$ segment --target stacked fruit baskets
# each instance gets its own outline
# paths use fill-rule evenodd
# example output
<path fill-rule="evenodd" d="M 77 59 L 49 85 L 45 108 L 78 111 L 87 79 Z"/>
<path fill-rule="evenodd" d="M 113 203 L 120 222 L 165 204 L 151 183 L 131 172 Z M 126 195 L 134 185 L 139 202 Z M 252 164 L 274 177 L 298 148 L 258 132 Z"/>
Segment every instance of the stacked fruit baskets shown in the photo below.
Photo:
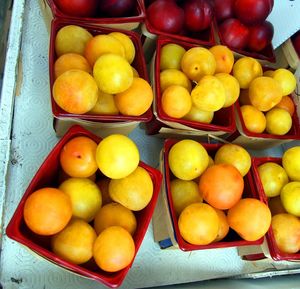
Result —
<path fill-rule="evenodd" d="M 15 212 L 7 228 L 7 235 L 49 261 L 69 271 L 102 283 L 109 287 L 117 287 L 121 285 L 130 269 L 149 226 L 160 189 L 162 178 L 161 172 L 140 161 L 139 147 L 127 136 L 140 122 L 150 121 L 152 115 L 153 93 L 149 82 L 147 69 L 141 42 L 141 35 L 134 31 L 144 18 L 140 1 L 127 1 L 124 6 L 111 8 L 109 1 L 98 8 L 98 1 L 89 1 L 81 6 L 72 5 L 67 1 L 49 1 L 45 3 L 51 8 L 53 18 L 51 22 L 49 38 L 49 65 L 50 99 L 56 135 L 63 136 L 47 157 L 33 178 Z M 109 191 L 110 183 L 114 186 L 116 195 L 114 199 Z M 100 168 L 101 164 L 111 166 L 107 171 Z M 124 188 L 128 187 L 128 194 L 125 199 Z M 121 167 L 129 169 L 126 173 Z M 105 255 L 108 260 L 103 263 Z M 103 236 L 97 241 L 99 235 Z M 116 196 L 122 193 L 122 197 Z"/>
<path fill-rule="evenodd" d="M 155 26 L 158 37 L 156 44 L 156 53 L 153 58 L 151 78 L 155 95 L 153 108 L 154 116 L 151 122 L 147 123 L 147 133 L 153 135 L 172 136 L 174 131 L 184 136 L 202 136 L 204 130 L 204 135 L 219 136 L 237 144 L 253 149 L 265 149 L 294 140 L 299 140 L 299 122 L 295 104 L 297 100 L 294 93 L 296 86 L 296 80 L 293 74 L 285 67 L 277 66 L 272 45 L 273 27 L 271 23 L 265 20 L 272 10 L 273 4 L 269 1 L 259 1 L 255 4 L 250 4 L 251 1 L 215 1 L 207 8 L 208 1 L 193 1 L 172 3 L 170 8 L 164 12 L 165 16 L 158 19 L 152 16 L 158 7 L 165 5 L 163 0 L 150 3 L 145 2 L 146 24 L 149 31 Z M 185 113 L 183 105 L 188 106 L 185 100 L 169 96 L 171 91 L 165 92 L 167 85 L 180 85 L 185 84 L 191 95 L 193 105 L 189 113 Z M 212 89 L 213 85 L 208 85 L 211 100 L 215 102 L 213 107 L 210 103 L 204 103 L 205 87 L 204 80 L 216 80 L 210 76 L 216 77 L 220 80 L 225 88 L 225 101 L 217 105 L 217 99 L 223 98 L 222 93 Z M 207 31 L 208 27 L 205 23 L 214 23 L 216 37 L 213 43 L 209 43 L 200 37 L 187 40 L 185 33 L 187 29 L 200 31 Z M 170 27 L 165 23 L 171 23 L 175 13 L 172 9 L 182 16 L 182 23 Z M 172 110 L 183 108 L 182 114 L 173 114 L 168 107 L 167 101 L 179 103 L 177 108 L 173 104 Z M 170 37 L 167 32 L 176 29 L 176 36 Z M 289 107 L 289 114 L 281 109 Z M 202 98 L 198 97 L 197 91 L 201 91 Z M 201 84 L 200 77 L 204 77 Z"/>
<path fill-rule="evenodd" d="M 255 158 L 248 149 L 265 149 L 300 139 L 300 133 L 297 104 L 294 94 L 297 79 L 287 67 L 276 67 L 272 44 L 273 26 L 265 20 L 272 10 L 273 0 L 246 1 L 191 0 L 117 1 L 79 1 L 49 0 L 45 3 L 52 11 L 49 53 L 49 66 L 50 100 L 56 134 L 62 137 L 36 173 L 19 204 L 6 230 L 8 236 L 53 263 L 70 271 L 100 282 L 109 287 L 117 287 L 121 285 L 134 261 L 145 235 L 153 214 L 167 215 L 170 220 L 170 227 L 166 228 L 173 245 L 183 251 L 263 246 L 268 245 L 263 257 L 278 260 L 299 260 L 300 158 L 299 146 L 286 151 L 281 158 Z M 147 137 L 167 137 L 162 148 L 159 171 L 141 161 L 138 148 L 127 135 L 141 123 Z M 160 210 L 154 210 L 160 192 L 164 205 L 158 203 Z M 145 49 L 150 40 L 154 46 L 155 52 Z M 147 69 L 146 58 L 151 60 Z M 288 230 L 286 224 L 292 224 Z"/>
<path fill-rule="evenodd" d="M 266 20 L 274 5 L 273 1 L 249 1 L 245 0 L 227 1 L 165 1 L 144 1 L 146 20 L 142 30 L 148 41 L 155 39 L 156 50 L 151 63 L 151 79 L 154 91 L 153 118 L 151 122 L 146 123 L 146 130 L 149 135 L 180 138 L 187 142 L 194 137 L 213 159 L 216 176 L 209 178 L 214 173 L 209 164 L 194 178 L 183 177 L 173 169 L 181 164 L 181 172 L 189 168 L 191 173 L 199 170 L 191 165 L 197 157 L 196 151 L 189 159 L 189 154 L 194 150 L 183 147 L 179 150 L 184 156 L 178 156 L 175 162 L 170 154 L 172 148 L 181 142 L 170 138 L 165 142 L 160 161 L 165 178 L 165 186 L 162 190 L 164 203 L 158 214 L 167 213 L 166 223 L 168 227 L 165 232 L 169 239 L 156 239 L 163 248 L 174 246 L 183 250 L 197 250 L 224 247 L 250 245 L 253 239 L 249 240 L 247 233 L 239 232 L 240 228 L 247 228 L 247 219 L 251 219 L 246 210 L 238 217 L 239 221 L 237 227 L 232 220 L 232 211 L 238 211 L 242 206 L 238 202 L 231 208 L 220 207 L 208 196 L 216 185 L 219 189 L 228 186 L 229 177 L 222 182 L 216 172 L 220 161 L 217 151 L 221 147 L 233 146 L 221 161 L 237 167 L 237 161 L 246 162 L 241 153 L 236 153 L 242 149 L 253 149 L 257 151 L 277 147 L 285 143 L 299 140 L 298 99 L 294 93 L 297 85 L 293 68 L 278 66 L 276 60 L 272 42 L 274 31 L 272 24 Z M 268 220 L 261 236 L 267 235 L 264 244 L 260 238 L 255 239 L 256 244 L 260 244 L 266 253 L 263 258 L 269 257 L 275 260 L 299 260 L 299 246 L 292 246 L 295 252 L 285 251 L 279 240 L 284 233 L 280 227 L 286 218 L 297 219 L 297 215 L 286 209 L 274 213 L 271 206 L 267 213 L 260 219 Z M 263 189 L 257 169 L 258 164 L 263 164 L 267 159 L 254 158 L 249 166 L 249 173 L 244 175 L 245 189 L 241 199 L 253 198 L 266 205 L 274 202 Z M 220 232 L 209 240 L 200 239 L 202 233 L 207 237 L 212 234 L 213 228 L 208 221 L 200 226 L 203 215 L 207 214 L 207 220 L 213 218 L 199 204 L 197 209 L 191 202 L 208 205 L 218 210 L 225 210 L 229 229 L 223 238 L 219 239 Z M 295 204 L 300 195 L 296 185 L 284 188 L 283 183 L 277 192 L 277 202 L 283 207 L 288 194 Z M 276 178 L 280 178 L 280 172 L 274 174 L 269 170 L 266 174 L 271 174 L 273 179 L 268 180 L 268 185 L 272 187 Z M 286 175 L 286 183 L 298 182 L 297 177 Z M 298 242 L 296 230 L 285 235 Z M 260 210 L 249 204 L 254 215 L 259 216 Z M 225 91 L 225 101 L 218 87 L 220 81 Z M 207 38 L 210 32 L 211 24 L 214 28 L 214 37 Z M 203 141 L 229 143 L 217 145 L 204 143 Z M 197 222 L 187 221 L 188 217 L 199 218 Z M 284 213 L 288 215 L 276 217 L 277 213 Z M 293 162 L 299 163 L 299 154 Z M 164 12 L 157 17 L 158 9 Z M 180 21 L 172 21 L 176 16 Z M 252 157 L 248 154 L 248 163 Z M 253 229 L 258 235 L 259 229 Z M 208 43 L 210 38 L 215 43 Z M 206 163 L 203 156 L 201 163 Z M 203 183 L 208 186 L 207 191 Z"/>

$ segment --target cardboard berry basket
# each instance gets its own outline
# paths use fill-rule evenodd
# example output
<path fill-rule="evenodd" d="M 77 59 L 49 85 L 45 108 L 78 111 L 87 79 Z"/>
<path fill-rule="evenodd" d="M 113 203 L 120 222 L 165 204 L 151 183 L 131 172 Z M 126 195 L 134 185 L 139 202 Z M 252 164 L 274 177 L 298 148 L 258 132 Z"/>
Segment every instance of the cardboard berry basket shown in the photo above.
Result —
<path fill-rule="evenodd" d="M 227 139 L 232 142 L 243 146 L 250 149 L 265 149 L 269 148 L 286 143 L 291 141 L 300 139 L 300 127 L 298 115 L 299 112 L 297 111 L 299 106 L 295 106 L 295 111 L 292 117 L 292 126 L 290 130 L 287 134 L 283 135 L 278 135 L 270 134 L 265 132 L 261 133 L 254 133 L 249 131 L 246 127 L 241 113 L 240 106 L 239 102 L 235 102 L 236 123 L 237 131 Z M 296 105 L 297 103 L 293 95 L 292 96 L 293 100 Z"/>
<path fill-rule="evenodd" d="M 55 51 L 55 40 L 57 32 L 63 27 L 69 25 L 76 25 L 86 29 L 93 35 L 106 34 L 116 31 L 126 34 L 132 41 L 135 47 L 136 53 L 134 61 L 133 60 L 132 65 L 138 72 L 140 77 L 148 81 L 149 81 L 147 69 L 140 38 L 140 35 L 132 31 L 103 27 L 79 22 L 74 20 L 53 19 L 51 25 L 51 30 L 49 52 L 49 67 L 50 87 L 52 112 L 55 120 L 54 123 L 54 127 L 57 135 L 62 136 L 73 124 L 78 124 L 83 126 L 99 136 L 104 137 L 111 133 L 129 134 L 140 122 L 148 122 L 152 117 L 152 111 L 150 107 L 143 115 L 139 116 L 111 115 L 87 114 L 74 114 L 66 112 L 57 105 L 53 98 L 52 89 L 55 80 L 54 77 L 54 64 L 57 58 Z"/>
<path fill-rule="evenodd" d="M 83 128 L 79 126 L 73 126 L 60 140 L 46 158 L 28 186 L 9 223 L 6 230 L 7 236 L 18 242 L 47 260 L 69 271 L 102 283 L 109 287 L 117 287 L 121 285 L 131 267 L 133 262 L 127 267 L 120 271 L 113 273 L 104 272 L 90 261 L 84 265 L 76 265 L 64 260 L 56 255 L 50 250 L 49 237 L 45 237 L 36 235 L 29 230 L 24 221 L 23 214 L 23 210 L 26 199 L 35 191 L 44 187 L 54 187 L 58 185 L 59 161 L 59 155 L 64 145 L 70 140 L 75 137 L 82 136 L 86 136 L 99 143 L 101 139 Z M 137 228 L 133 237 L 135 244 L 135 257 L 137 253 L 145 235 L 152 216 L 159 192 L 162 178 L 161 173 L 157 170 L 140 161 L 139 166 L 143 167 L 149 174 L 152 180 L 154 189 L 152 198 L 149 204 L 142 210 L 135 213 L 137 221 Z"/>
<path fill-rule="evenodd" d="M 263 243 L 263 237 L 255 241 L 247 241 L 243 239 L 231 229 L 227 235 L 223 240 L 206 245 L 193 245 L 187 242 L 181 237 L 178 225 L 178 220 L 173 203 L 170 187 L 170 182 L 175 178 L 170 169 L 168 163 L 168 158 L 169 152 L 172 146 L 180 140 L 166 139 L 161 153 L 160 164 L 160 168 L 163 173 L 164 181 L 164 185 L 161 190 L 161 194 L 153 217 L 154 235 L 155 240 L 160 244 L 161 248 L 178 248 L 184 251 L 202 250 L 211 249 L 235 247 L 248 246 L 257 246 Z M 248 197 L 255 198 L 264 201 L 262 197 L 258 193 L 254 185 L 250 170 L 244 178 L 244 185 L 245 183 L 244 191 L 242 196 L 243 198 Z M 201 143 L 213 159 L 216 152 L 223 144 L 215 144 Z M 165 220 L 162 226 L 162 220 L 159 221 L 159 216 L 161 216 L 165 214 Z"/>
<path fill-rule="evenodd" d="M 293 69 L 291 70 L 297 70 L 297 69 L 300 65 L 300 57 L 296 51 L 295 49 L 291 38 L 290 38 L 284 42 L 281 46 L 284 54 L 290 67 Z"/>
<path fill-rule="evenodd" d="M 50 31 L 51 20 L 54 18 L 60 19 L 73 20 L 84 23 L 94 24 L 98 26 L 115 28 L 120 29 L 129 30 L 133 30 L 137 28 L 143 21 L 145 17 L 144 10 L 142 6 L 141 0 L 137 0 L 133 10 L 129 16 L 123 17 L 115 17 L 117 18 L 109 17 L 104 18 L 100 17 L 79 17 L 68 15 L 61 11 L 55 0 L 39 0 L 41 9 L 43 14 L 46 25 L 49 31 Z"/>
<path fill-rule="evenodd" d="M 276 243 L 273 231 L 271 226 L 266 235 L 266 241 L 262 247 L 263 252 L 266 257 L 271 258 L 275 261 L 300 261 L 300 251 L 294 254 L 285 253 L 280 251 Z M 282 159 L 274 157 L 253 157 L 252 160 L 251 174 L 252 173 L 256 189 L 261 198 L 263 198 L 268 204 L 268 198 L 265 193 L 259 176 L 258 167 L 263 164 L 269 162 L 273 162 L 278 164 L 282 166 Z"/>
<path fill-rule="evenodd" d="M 161 50 L 163 46 L 169 43 L 175 43 L 187 49 L 198 46 L 200 45 L 164 37 L 158 37 L 156 49 L 156 53 L 153 57 L 151 64 L 151 71 L 150 73 L 152 85 L 154 93 L 153 110 L 153 117 L 151 121 L 146 124 L 146 130 L 147 134 L 167 137 L 186 136 L 206 137 L 208 135 L 226 138 L 227 137 L 235 132 L 236 128 L 235 123 L 234 107 L 233 105 L 227 108 L 223 108 L 216 112 L 212 121 L 210 124 L 203 123 L 182 119 L 177 119 L 170 117 L 163 112 L 161 105 L 160 71 L 160 60 Z"/>

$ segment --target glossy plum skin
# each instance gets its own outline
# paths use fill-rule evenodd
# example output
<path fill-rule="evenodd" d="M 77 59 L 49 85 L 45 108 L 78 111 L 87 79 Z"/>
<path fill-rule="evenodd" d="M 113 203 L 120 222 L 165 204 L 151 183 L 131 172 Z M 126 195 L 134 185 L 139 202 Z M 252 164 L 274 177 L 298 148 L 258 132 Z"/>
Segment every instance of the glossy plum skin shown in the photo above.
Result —
<path fill-rule="evenodd" d="M 249 37 L 249 31 L 248 27 L 244 25 L 237 19 L 233 18 L 230 18 L 226 20 L 219 26 L 219 30 L 222 40 L 223 43 L 231 48 L 240 49 L 244 49 L 247 45 Z"/>
<path fill-rule="evenodd" d="M 272 11 L 274 3 L 274 0 L 236 0 L 234 3 L 234 12 L 236 17 L 243 23 L 247 25 L 256 25 L 262 23 Z"/>
<path fill-rule="evenodd" d="M 215 16 L 218 22 L 224 21 L 225 20 L 229 18 L 233 18 L 234 16 L 234 4 L 235 0 L 214 0 L 214 10 Z"/>
<path fill-rule="evenodd" d="M 271 43 L 274 33 L 274 29 L 272 23 L 266 21 L 261 24 L 255 26 L 251 26 L 249 29 L 249 37 L 248 46 L 249 50 L 256 52 L 262 51 L 265 47 Z"/>
<path fill-rule="evenodd" d="M 212 7 L 207 0 L 190 0 L 185 2 L 183 8 L 184 8 L 185 20 L 185 26 L 189 31 L 198 32 L 207 29 L 211 24 L 213 16 L 213 9 Z"/>
<path fill-rule="evenodd" d="M 180 33 L 183 27 L 184 21 L 184 13 L 183 9 L 174 2 L 170 0 L 157 0 L 152 3 L 147 9 L 146 14 L 147 12 L 147 17 L 150 23 L 155 29 L 168 33 Z"/>
<path fill-rule="evenodd" d="M 61 11 L 66 14 L 71 16 L 84 17 L 90 17 L 94 16 L 97 12 L 98 1 L 96 0 L 56 0 L 55 2 Z"/>

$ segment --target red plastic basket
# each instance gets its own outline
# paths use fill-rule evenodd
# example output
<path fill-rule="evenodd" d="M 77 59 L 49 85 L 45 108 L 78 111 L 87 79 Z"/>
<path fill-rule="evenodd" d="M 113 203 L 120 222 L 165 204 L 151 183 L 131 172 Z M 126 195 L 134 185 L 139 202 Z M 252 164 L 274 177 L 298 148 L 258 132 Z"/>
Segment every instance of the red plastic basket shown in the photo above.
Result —
<path fill-rule="evenodd" d="M 126 17 L 119 17 L 115 18 L 111 17 L 104 18 L 98 17 L 79 17 L 68 15 L 61 11 L 57 5 L 55 0 L 46 0 L 52 12 L 54 18 L 64 19 L 69 20 L 75 20 L 79 22 L 101 25 L 119 24 L 134 23 L 140 23 L 144 20 L 145 16 L 144 10 L 143 8 L 143 4 L 141 0 L 137 0 L 134 9 L 130 15 Z"/>
<path fill-rule="evenodd" d="M 97 281 L 102 283 L 112 288 L 120 286 L 127 274 L 133 262 L 123 270 L 113 273 L 104 272 L 99 268 L 92 265 L 76 265 L 62 259 L 54 254 L 50 249 L 49 238 L 36 235 L 29 230 L 24 221 L 23 214 L 23 210 L 25 202 L 29 195 L 38 189 L 49 186 L 57 186 L 59 167 L 59 158 L 60 152 L 65 144 L 74 137 L 81 136 L 85 136 L 90 138 L 99 143 L 101 139 L 79 126 L 73 126 L 60 140 L 47 157 L 33 178 L 16 209 L 6 229 L 6 234 L 12 239 L 24 245 L 36 253 L 50 261 L 73 272 Z M 152 198 L 149 204 L 142 210 L 135 213 L 137 221 L 137 228 L 133 237 L 135 244 L 135 257 L 139 249 L 145 235 L 155 207 L 161 184 L 162 176 L 160 172 L 144 163 L 140 161 L 139 165 L 145 169 L 150 174 L 153 184 L 154 189 Z"/>
<path fill-rule="evenodd" d="M 254 58 L 258 60 L 261 60 L 273 63 L 277 62 L 276 61 L 276 59 L 274 49 L 272 43 L 268 45 L 261 51 L 259 52 L 252 52 L 246 49 L 242 49 L 230 48 L 232 51 L 237 53 L 241 55 L 242 56 L 246 56 Z M 217 32 L 220 42 L 222 45 L 226 45 L 226 44 L 223 37 L 218 28 L 218 24 L 215 20 L 214 24 L 216 28 L 215 29 Z"/>
<path fill-rule="evenodd" d="M 250 261 L 255 261 L 262 260 L 266 259 L 266 256 L 262 253 L 258 253 L 256 254 L 252 254 L 244 256 L 243 255 L 243 260 Z"/>
<path fill-rule="evenodd" d="M 213 120 L 211 124 L 202 123 L 183 119 L 179 119 L 173 118 L 165 114 L 162 108 L 161 103 L 160 74 L 160 60 L 161 50 L 163 46 L 169 43 L 175 43 L 182 46 L 183 48 L 188 49 L 199 45 L 163 37 L 159 37 L 157 41 L 156 55 L 155 59 L 154 68 L 155 91 L 156 103 L 157 114 L 160 119 L 164 121 L 173 122 L 188 126 L 195 129 L 207 131 L 220 131 L 231 134 L 235 132 L 236 128 L 235 119 L 234 109 L 234 105 L 227 108 L 223 108 L 216 112 L 215 112 Z M 161 126 L 167 126 L 161 122 L 156 121 L 156 126 L 152 118 L 152 121 L 147 124 L 147 133 L 152 134 L 156 133 Z"/>
<path fill-rule="evenodd" d="M 114 31 L 118 31 L 123 33 L 130 37 L 134 44 L 136 51 L 135 58 L 132 65 L 138 72 L 140 77 L 145 79 L 145 80 L 149 81 L 146 64 L 144 56 L 141 42 L 140 35 L 132 31 L 114 29 L 101 27 L 84 23 L 79 22 L 74 20 L 53 19 L 51 25 L 50 45 L 49 50 L 49 67 L 50 81 L 51 99 L 52 109 L 53 115 L 57 118 L 75 118 L 86 120 L 102 122 L 136 121 L 145 122 L 149 121 L 152 117 L 152 111 L 150 107 L 143 115 L 139 116 L 112 115 L 86 114 L 75 114 L 69 113 L 65 111 L 58 106 L 54 100 L 52 92 L 52 88 L 55 80 L 54 77 L 54 64 L 57 58 L 55 51 L 55 38 L 57 33 L 59 29 L 67 25 L 77 25 L 88 30 L 93 36 L 100 34 L 106 34 L 110 33 Z"/>
<path fill-rule="evenodd" d="M 276 261 L 291 261 L 300 260 L 300 250 L 298 253 L 292 254 L 281 252 L 278 247 L 275 240 L 272 228 L 271 229 L 271 226 L 266 235 L 266 238 L 271 258 Z M 266 203 L 268 202 L 268 199 L 265 193 L 259 176 L 258 169 L 259 166 L 267 162 L 274 162 L 282 166 L 282 160 L 281 158 L 271 157 L 266 157 L 258 158 L 258 157 L 252 159 L 252 166 L 251 171 L 253 175 L 255 186 L 256 184 L 256 189 L 258 192 L 261 198 L 265 199 Z"/>
<path fill-rule="evenodd" d="M 175 238 L 177 242 L 180 249 L 184 251 L 188 251 L 210 249 L 223 248 L 244 246 L 255 245 L 259 245 L 263 243 L 263 237 L 255 241 L 248 241 L 244 240 L 239 236 L 231 229 L 226 237 L 222 240 L 218 242 L 212 243 L 208 245 L 193 245 L 187 242 L 181 237 L 178 225 L 178 218 L 175 211 L 173 204 L 172 196 L 170 188 L 170 182 L 174 177 L 169 167 L 168 162 L 168 158 L 169 152 L 172 146 L 180 140 L 166 139 L 164 145 L 164 155 L 165 177 L 166 188 L 169 207 L 170 212 L 172 220 L 173 227 Z M 243 197 L 249 197 L 258 199 L 264 201 L 261 197 L 257 192 L 254 185 L 252 177 L 250 172 L 248 172 L 244 179 L 245 184 L 244 188 Z M 213 158 L 218 149 L 223 145 L 221 144 L 213 144 L 201 143 L 207 151 L 209 155 Z"/>
<path fill-rule="evenodd" d="M 235 103 L 237 114 L 243 130 L 243 133 L 248 137 L 253 138 L 251 137 L 267 139 L 289 140 L 299 140 L 300 138 L 300 132 L 299 119 L 297 115 L 297 112 L 295 111 L 292 117 L 292 126 L 290 130 L 287 134 L 283 135 L 278 135 L 270 134 L 265 132 L 261 133 L 255 133 L 251 132 L 246 128 L 242 115 L 239 102 Z"/>
<path fill-rule="evenodd" d="M 195 33 L 186 31 L 183 30 L 181 33 L 177 34 L 173 34 L 164 32 L 157 29 L 152 26 L 147 17 L 147 8 L 149 5 L 149 1 L 145 0 L 142 0 L 143 5 L 142 6 L 144 10 L 145 20 L 144 20 L 147 31 L 155 35 L 160 36 L 158 35 L 165 36 L 171 38 L 175 40 L 180 40 L 185 41 L 191 43 L 195 43 L 199 45 L 208 45 L 212 46 L 216 43 L 215 41 L 214 32 L 213 21 L 211 24 L 208 29 L 205 30 L 200 32 Z"/>

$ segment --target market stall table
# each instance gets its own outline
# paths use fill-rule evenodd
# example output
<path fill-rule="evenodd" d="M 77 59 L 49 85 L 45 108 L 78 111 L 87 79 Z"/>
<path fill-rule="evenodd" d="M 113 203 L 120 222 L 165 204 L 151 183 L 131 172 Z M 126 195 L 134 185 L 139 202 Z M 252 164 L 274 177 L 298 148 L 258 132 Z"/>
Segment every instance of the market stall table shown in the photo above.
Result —
<path fill-rule="evenodd" d="M 39 257 L 17 243 L 9 239 L 5 234 L 5 229 L 16 207 L 31 179 L 46 156 L 58 140 L 53 129 L 53 121 L 50 104 L 48 66 L 48 50 L 49 36 L 43 21 L 37 0 L 27 0 L 25 6 L 23 1 L 15 1 L 15 10 L 23 6 L 25 10 L 22 34 L 21 58 L 22 68 L 18 74 L 19 93 L 15 97 L 14 113 L 12 125 L 11 144 L 9 134 L 7 140 L 0 140 L 8 143 L 1 152 L 1 160 L 8 166 L 7 175 L 1 175 L 1 184 L 6 182 L 6 187 L 2 186 L 1 203 L 3 210 L 1 263 L 1 282 L 4 288 L 29 288 L 33 289 L 44 288 L 107 288 L 103 285 L 71 273 Z M 152 225 L 150 225 L 139 252 L 131 269 L 121 288 L 138 288 L 189 282 L 236 276 L 259 277 L 300 272 L 300 264 L 284 262 L 273 262 L 266 260 L 251 262 L 244 261 L 239 257 L 235 248 L 185 252 L 178 250 L 161 250 L 158 244 L 154 242 Z M 140 150 L 142 160 L 154 167 L 158 165 L 160 151 L 164 140 L 145 135 L 145 131 L 141 128 L 137 128 L 129 135 L 137 144 Z M 277 156 L 282 153 L 282 146 L 271 150 L 258 152 L 262 155 L 272 155 Z M 6 77 L 13 79 L 15 71 L 13 68 Z M 8 110 L 9 116 L 3 115 L 9 122 L 13 112 Z M 9 147 L 10 149 L 9 162 L 7 163 Z M 12 21 L 23 21 L 17 17 Z M 9 49 L 19 49 L 17 45 Z M 9 93 L 1 97 L 9 97 Z M 22 12 L 18 16 L 22 18 Z"/>

